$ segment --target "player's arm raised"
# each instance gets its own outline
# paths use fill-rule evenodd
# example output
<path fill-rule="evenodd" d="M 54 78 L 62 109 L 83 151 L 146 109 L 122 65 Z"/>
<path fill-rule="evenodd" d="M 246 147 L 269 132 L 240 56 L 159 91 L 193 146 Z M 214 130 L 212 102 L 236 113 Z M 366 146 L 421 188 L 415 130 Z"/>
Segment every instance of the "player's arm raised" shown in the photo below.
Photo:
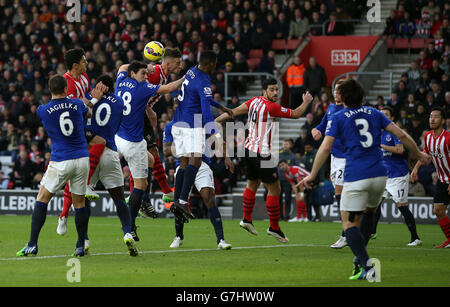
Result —
<path fill-rule="evenodd" d="M 245 102 L 238 107 L 235 108 L 231 110 L 233 114 L 233 118 L 234 117 L 248 113 L 248 106 Z M 229 113 L 224 113 L 215 119 L 216 122 L 220 124 L 232 118 Z"/>
<path fill-rule="evenodd" d="M 306 111 L 309 105 L 313 100 L 313 98 L 311 94 L 307 91 L 302 95 L 302 97 L 303 101 L 301 105 L 295 109 L 293 110 L 292 117 L 290 118 L 294 118 L 296 119 L 300 118 Z"/>
<path fill-rule="evenodd" d="M 184 75 L 183 77 L 175 81 L 169 83 L 165 85 L 161 85 L 158 89 L 157 94 L 165 94 L 173 92 L 179 89 L 184 80 Z"/>

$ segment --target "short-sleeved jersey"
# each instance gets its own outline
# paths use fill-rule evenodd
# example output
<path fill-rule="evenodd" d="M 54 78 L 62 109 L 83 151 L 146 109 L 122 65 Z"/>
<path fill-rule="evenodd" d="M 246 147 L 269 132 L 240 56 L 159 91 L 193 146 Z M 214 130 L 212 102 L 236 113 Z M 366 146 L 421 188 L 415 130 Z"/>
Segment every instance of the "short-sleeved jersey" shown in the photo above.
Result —
<path fill-rule="evenodd" d="M 163 85 L 167 84 L 168 78 L 161 65 L 159 64 L 154 66 L 155 71 L 151 74 L 147 74 L 147 80 L 150 84 L 157 85 Z M 158 94 L 152 97 L 151 97 L 148 103 L 152 108 L 156 102 L 158 102 L 161 97 L 162 96 Z"/>
<path fill-rule="evenodd" d="M 286 172 L 284 172 L 284 175 L 286 179 L 289 183 L 294 184 L 298 182 L 309 175 L 311 174 L 305 169 L 299 166 L 289 166 L 289 170 Z"/>
<path fill-rule="evenodd" d="M 394 178 L 406 176 L 409 172 L 409 169 L 407 159 L 407 153 L 401 154 L 396 154 L 386 150 L 382 149 L 383 155 L 383 163 L 387 171 L 388 178 Z M 381 144 L 389 146 L 396 146 L 397 144 L 401 144 L 401 141 L 394 135 L 388 131 L 384 131 L 382 135 Z"/>
<path fill-rule="evenodd" d="M 363 106 L 354 108 L 355 107 L 346 108 L 334 114 L 328 122 L 326 132 L 326 136 L 331 136 L 336 139 L 340 139 L 346 149 L 345 154 L 346 164 L 345 169 L 344 182 L 352 182 L 365 179 L 378 177 L 387 175 L 386 170 L 382 163 L 382 152 L 380 147 L 382 130 L 386 128 L 391 122 L 383 113 L 372 107 Z"/>
<path fill-rule="evenodd" d="M 282 107 L 276 103 L 269 100 L 262 96 L 260 97 L 255 97 L 245 102 L 248 108 L 248 135 L 244 147 L 251 151 L 262 155 L 266 155 L 270 154 L 275 119 L 280 117 L 287 118 L 291 118 L 293 113 L 292 109 Z"/>
<path fill-rule="evenodd" d="M 206 133 L 210 133 L 214 134 L 217 130 L 211 110 L 211 105 L 215 106 L 218 103 L 213 100 L 210 77 L 207 74 L 196 67 L 193 67 L 188 70 L 181 88 L 181 91 L 178 97 L 178 106 L 174 115 L 174 125 L 178 127 L 189 128 L 206 128 Z"/>
<path fill-rule="evenodd" d="M 140 82 L 138 82 L 134 79 L 127 77 L 127 72 L 123 71 L 118 74 L 116 85 L 115 95 L 116 95 L 122 98 L 124 105 L 123 118 L 119 129 L 117 135 L 126 140 L 133 142 L 139 142 L 143 140 L 144 132 L 143 133 L 144 123 L 145 109 L 150 98 L 156 95 L 160 85 L 154 85 L 147 82 L 147 80 Z"/>
<path fill-rule="evenodd" d="M 172 121 L 166 124 L 163 133 L 163 143 L 172 142 L 173 142 L 172 127 L 174 123 L 173 119 Z M 202 161 L 208 164 L 209 165 L 211 165 L 211 160 L 209 156 L 210 155 L 204 154 L 202 156 Z M 179 164 L 179 159 L 177 159 L 176 162 L 176 166 L 180 165 Z"/>
<path fill-rule="evenodd" d="M 69 72 L 65 72 L 64 76 L 67 81 L 67 96 L 69 99 L 78 98 L 80 99 L 86 97 L 86 96 L 91 90 L 91 88 L 88 75 L 85 73 L 81 74 L 79 79 L 74 78 Z"/>
<path fill-rule="evenodd" d="M 86 125 L 86 129 L 104 138 L 106 142 L 106 146 L 112 150 L 117 151 L 117 149 L 114 138 L 120 126 L 123 116 L 124 104 L 121 98 L 111 93 L 106 94 L 94 105 L 92 113 L 92 118 L 88 119 Z M 87 99 L 91 98 L 88 93 Z"/>
<path fill-rule="evenodd" d="M 439 179 L 442 183 L 450 184 L 450 133 L 445 129 L 435 138 L 432 130 L 426 133 L 424 137 L 425 144 L 424 148 L 424 152 L 431 155 L 434 166 L 438 173 Z"/>
<path fill-rule="evenodd" d="M 46 131 L 51 140 L 51 155 L 50 160 L 57 162 L 68 160 L 76 159 L 89 156 L 88 147 L 84 131 L 84 117 L 89 110 L 82 101 L 78 99 L 61 98 L 51 100 L 48 104 L 39 106 L 37 110 L 37 114 L 41 120 Z"/>
<path fill-rule="evenodd" d="M 327 124 L 333 114 L 345 108 L 344 107 L 343 105 L 330 104 L 324 116 L 323 117 L 321 123 L 315 128 L 317 129 L 324 135 L 326 130 Z M 340 140 L 336 139 L 332 146 L 331 153 L 334 157 L 339 158 L 344 158 L 345 147 L 343 145 Z"/>

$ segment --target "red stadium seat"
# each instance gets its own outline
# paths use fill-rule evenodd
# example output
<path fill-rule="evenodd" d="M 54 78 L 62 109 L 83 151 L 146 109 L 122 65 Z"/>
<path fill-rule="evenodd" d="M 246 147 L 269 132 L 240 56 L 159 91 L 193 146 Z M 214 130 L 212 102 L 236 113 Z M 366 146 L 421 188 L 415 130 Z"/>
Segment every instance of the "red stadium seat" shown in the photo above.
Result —
<path fill-rule="evenodd" d="M 409 45 L 408 38 L 398 38 L 392 39 L 394 38 L 389 37 L 387 42 L 388 44 L 388 48 L 401 49 L 408 49 Z"/>
<path fill-rule="evenodd" d="M 251 49 L 249 52 L 249 58 L 262 58 L 263 56 L 263 49 Z"/>
<path fill-rule="evenodd" d="M 283 50 L 283 51 L 287 48 L 287 44 L 285 40 L 283 39 L 274 39 L 272 42 L 272 44 L 271 49 L 276 51 Z"/>
<path fill-rule="evenodd" d="M 423 49 L 425 46 L 425 39 L 423 38 L 411 38 L 410 43 L 410 48 L 415 49 Z"/>
<path fill-rule="evenodd" d="M 292 40 L 288 40 L 287 45 L 287 49 L 290 50 L 294 50 L 298 47 L 301 42 L 301 39 L 290 39 Z"/>
<path fill-rule="evenodd" d="M 255 69 L 259 64 L 261 60 L 260 58 L 249 58 L 248 60 L 247 58 L 247 63 L 249 67 L 250 72 L 253 72 Z"/>

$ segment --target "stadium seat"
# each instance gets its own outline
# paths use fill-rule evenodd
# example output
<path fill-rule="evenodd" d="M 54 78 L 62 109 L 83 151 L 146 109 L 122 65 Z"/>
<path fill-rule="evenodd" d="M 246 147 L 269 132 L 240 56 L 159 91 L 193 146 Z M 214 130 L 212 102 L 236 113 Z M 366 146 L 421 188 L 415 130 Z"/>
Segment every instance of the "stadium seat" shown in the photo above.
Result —
<path fill-rule="evenodd" d="M 263 49 L 251 49 L 249 52 L 249 58 L 259 58 L 259 59 L 263 57 Z"/>
<path fill-rule="evenodd" d="M 295 50 L 299 45 L 301 41 L 301 39 L 290 39 L 292 40 L 288 40 L 287 45 L 287 49 L 290 50 Z"/>
<path fill-rule="evenodd" d="M 274 39 L 272 42 L 271 49 L 277 51 L 283 50 L 282 51 L 286 50 L 287 46 L 287 44 L 285 40 L 283 39 Z"/>
<path fill-rule="evenodd" d="M 411 38 L 410 43 L 410 48 L 415 49 L 423 49 L 425 46 L 425 39 L 423 38 Z"/>
<path fill-rule="evenodd" d="M 408 38 L 394 38 L 388 37 L 388 42 L 387 40 L 388 46 L 388 48 L 401 49 L 408 49 L 409 45 Z"/>
<path fill-rule="evenodd" d="M 248 60 L 247 58 L 247 63 L 249 67 L 250 72 L 253 72 L 255 69 L 259 64 L 261 60 L 260 58 L 249 58 Z"/>

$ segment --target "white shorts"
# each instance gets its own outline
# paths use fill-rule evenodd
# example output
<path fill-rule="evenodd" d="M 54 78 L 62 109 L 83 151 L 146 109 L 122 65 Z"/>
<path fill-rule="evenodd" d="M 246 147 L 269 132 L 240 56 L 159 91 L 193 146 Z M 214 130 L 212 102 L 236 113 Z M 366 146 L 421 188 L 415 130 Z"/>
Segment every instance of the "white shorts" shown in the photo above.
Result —
<path fill-rule="evenodd" d="M 215 190 L 213 173 L 210 167 L 206 163 L 202 161 L 202 163 L 197 173 L 194 184 L 195 184 L 196 189 L 200 192 L 202 188 L 211 188 Z M 179 167 L 179 165 L 176 170 L 175 177 Z"/>
<path fill-rule="evenodd" d="M 204 154 L 206 145 L 205 132 L 205 128 L 185 128 L 173 126 L 172 128 L 173 142 L 175 146 L 175 150 L 178 157 L 183 157 L 190 156 L 191 153 Z"/>
<path fill-rule="evenodd" d="M 407 203 L 408 201 L 409 185 L 409 179 L 410 175 L 408 173 L 406 176 L 393 178 L 388 178 L 386 182 L 386 188 L 383 197 L 388 199 L 391 195 L 395 203 Z"/>
<path fill-rule="evenodd" d="M 68 180 L 71 192 L 76 195 L 85 195 L 86 191 L 86 187 L 88 179 L 90 166 L 89 161 L 89 157 L 85 157 L 81 158 L 62 161 L 60 162 L 50 161 L 47 169 L 40 183 L 43 186 L 51 193 L 54 194 L 65 186 Z"/>
<path fill-rule="evenodd" d="M 346 161 L 345 158 L 337 158 L 332 155 L 331 154 L 330 173 L 330 177 L 334 187 L 337 185 L 343 186 L 344 184 L 344 175 L 345 165 Z"/>
<path fill-rule="evenodd" d="M 148 178 L 148 162 L 147 143 L 144 139 L 139 142 L 131 142 L 124 139 L 116 135 L 115 138 L 115 142 L 118 149 L 119 154 L 123 156 L 128 163 L 132 177 L 138 179 Z"/>
<path fill-rule="evenodd" d="M 114 189 L 112 188 L 120 187 L 124 185 L 124 179 L 118 152 L 112 150 L 106 147 L 101 157 L 98 165 L 90 180 L 90 184 L 94 186 L 100 180 L 106 189 Z"/>
<path fill-rule="evenodd" d="M 352 182 L 344 182 L 340 205 L 341 211 L 363 211 L 367 208 L 376 208 L 380 204 L 386 184 L 387 177 L 383 176 L 379 177 L 360 180 Z"/>

